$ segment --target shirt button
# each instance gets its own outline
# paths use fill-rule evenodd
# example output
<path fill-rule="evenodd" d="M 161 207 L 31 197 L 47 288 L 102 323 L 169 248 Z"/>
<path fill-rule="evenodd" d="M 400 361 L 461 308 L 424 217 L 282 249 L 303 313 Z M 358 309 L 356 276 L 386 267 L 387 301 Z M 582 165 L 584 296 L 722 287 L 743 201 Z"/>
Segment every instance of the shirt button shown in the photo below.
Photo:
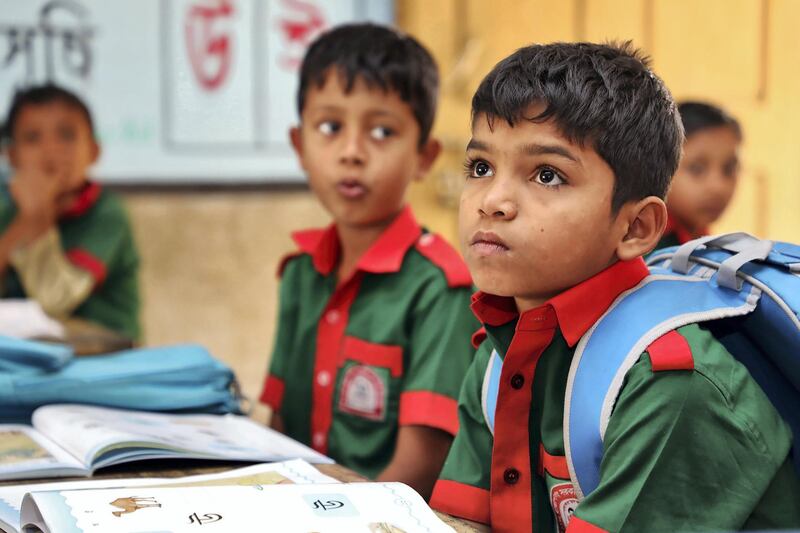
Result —
<path fill-rule="evenodd" d="M 322 387 L 325 387 L 329 385 L 331 381 L 331 376 L 329 372 L 322 370 L 317 375 L 317 384 Z"/>
<path fill-rule="evenodd" d="M 423 235 L 419 238 L 418 242 L 420 246 L 426 247 L 432 244 L 434 240 L 434 235 L 431 233 L 427 233 Z"/>
<path fill-rule="evenodd" d="M 324 446 L 326 441 L 326 436 L 322 433 L 315 433 L 312 438 L 313 443 L 315 447 L 320 448 Z"/>
<path fill-rule="evenodd" d="M 330 324 L 335 324 L 339 321 L 340 317 L 340 313 L 339 311 L 334 309 L 327 312 L 325 316 L 326 321 Z"/>
<path fill-rule="evenodd" d="M 517 469 L 513 468 L 509 468 L 504 471 L 503 478 L 506 483 L 512 485 L 518 482 L 520 477 L 520 473 Z"/>
<path fill-rule="evenodd" d="M 525 380 L 522 374 L 514 374 L 511 378 L 510 385 L 511 383 L 512 388 L 519 390 L 523 387 Z"/>

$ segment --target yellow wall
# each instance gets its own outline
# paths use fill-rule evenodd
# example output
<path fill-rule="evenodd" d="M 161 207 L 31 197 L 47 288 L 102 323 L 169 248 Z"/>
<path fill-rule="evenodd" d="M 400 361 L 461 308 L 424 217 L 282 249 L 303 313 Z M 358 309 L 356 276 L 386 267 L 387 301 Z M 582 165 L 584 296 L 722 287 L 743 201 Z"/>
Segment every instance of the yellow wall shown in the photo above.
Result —
<path fill-rule="evenodd" d="M 519 47 L 533 42 L 631 40 L 653 58 L 653 68 L 665 81 L 677 99 L 692 98 L 709 100 L 723 106 L 741 120 L 745 135 L 741 183 L 732 205 L 714 231 L 742 230 L 773 239 L 800 241 L 800 150 L 794 145 L 800 120 L 800 41 L 796 21 L 800 19 L 800 2 L 793 0 L 558 0 L 444 0 L 433 2 L 398 0 L 399 25 L 419 38 L 436 55 L 445 80 L 436 131 L 452 148 L 427 189 L 435 192 L 437 184 L 451 182 L 441 176 L 456 170 L 468 136 L 469 99 L 480 80 L 497 61 Z M 437 227 L 453 236 L 454 212 L 433 213 Z"/>

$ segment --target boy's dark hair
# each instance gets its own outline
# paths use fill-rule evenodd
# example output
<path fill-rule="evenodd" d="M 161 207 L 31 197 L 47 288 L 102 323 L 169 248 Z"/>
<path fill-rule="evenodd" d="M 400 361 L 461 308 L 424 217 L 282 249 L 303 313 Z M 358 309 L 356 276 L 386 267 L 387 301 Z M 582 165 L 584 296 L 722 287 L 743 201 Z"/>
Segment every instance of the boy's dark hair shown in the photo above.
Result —
<path fill-rule="evenodd" d="M 687 138 L 697 131 L 710 128 L 729 127 L 741 141 L 742 135 L 741 128 L 738 121 L 722 109 L 714 105 L 708 103 L 696 101 L 686 101 L 678 104 L 678 110 L 684 127 L 685 135 Z"/>
<path fill-rule="evenodd" d="M 647 59 L 627 41 L 623 44 L 563 43 L 529 46 L 518 50 L 497 64 L 481 83 L 472 100 L 472 120 L 485 113 L 491 127 L 495 118 L 506 120 L 512 127 L 519 120 L 542 122 L 551 119 L 569 140 L 582 145 L 589 144 L 609 165 L 616 176 L 611 208 L 614 213 L 626 202 L 652 196 L 665 197 L 671 178 L 678 166 L 683 140 L 683 130 L 673 99 L 663 82 L 650 71 Z M 531 104 L 543 104 L 544 110 L 536 116 L 525 116 Z"/>
<path fill-rule="evenodd" d="M 321 88 L 328 73 L 332 68 L 337 70 L 348 94 L 352 90 L 355 80 L 362 79 L 369 86 L 397 92 L 401 99 L 410 106 L 420 128 L 420 145 L 426 142 L 430 134 L 436 111 L 438 87 L 438 71 L 436 63 L 428 51 L 414 38 L 387 27 L 368 23 L 340 25 L 324 33 L 311 44 L 304 57 L 300 72 L 300 80 L 297 96 L 298 113 L 302 115 L 308 90 L 313 85 Z"/>
<path fill-rule="evenodd" d="M 2 136 L 7 142 L 13 142 L 13 133 L 20 113 L 24 107 L 31 105 L 41 105 L 56 102 L 61 102 L 80 111 L 87 123 L 93 138 L 95 134 L 93 122 L 90 110 L 83 100 L 70 91 L 54 84 L 47 84 L 27 87 L 16 92 L 12 100 L 5 123 L 5 127 L 1 130 Z"/>

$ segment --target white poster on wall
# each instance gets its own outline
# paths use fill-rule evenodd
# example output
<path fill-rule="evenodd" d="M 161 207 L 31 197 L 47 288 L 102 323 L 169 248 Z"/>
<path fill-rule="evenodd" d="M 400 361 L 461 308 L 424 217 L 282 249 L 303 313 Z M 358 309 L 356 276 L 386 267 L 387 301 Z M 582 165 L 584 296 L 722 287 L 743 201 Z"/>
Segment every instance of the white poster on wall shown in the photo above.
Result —
<path fill-rule="evenodd" d="M 0 116 L 5 117 L 13 93 L 19 87 L 51 81 L 79 93 L 91 107 L 104 154 L 92 173 L 101 181 L 117 183 L 266 183 L 304 180 L 288 142 L 287 129 L 297 121 L 295 98 L 298 66 L 309 43 L 324 30 L 342 22 L 364 20 L 387 23 L 393 22 L 393 0 L 147 0 L 125 1 L 93 0 L 0 0 Z"/>

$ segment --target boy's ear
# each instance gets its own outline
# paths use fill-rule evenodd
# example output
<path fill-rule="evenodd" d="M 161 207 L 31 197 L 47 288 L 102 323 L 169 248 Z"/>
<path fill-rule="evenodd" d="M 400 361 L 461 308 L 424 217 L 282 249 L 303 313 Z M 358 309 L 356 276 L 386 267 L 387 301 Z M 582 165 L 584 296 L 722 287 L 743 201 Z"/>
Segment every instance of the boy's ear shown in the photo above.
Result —
<path fill-rule="evenodd" d="M 624 236 L 617 245 L 616 254 L 620 260 L 629 260 L 643 256 L 653 250 L 657 245 L 665 229 L 667 221 L 667 210 L 664 201 L 657 197 L 651 196 L 636 202 L 631 202 L 621 207 L 618 216 L 620 221 L 627 225 Z"/>
<path fill-rule="evenodd" d="M 299 126 L 294 126 L 289 129 L 289 134 L 290 142 L 302 166 L 303 155 L 302 144 L 302 139 L 301 130 Z"/>
<path fill-rule="evenodd" d="M 100 145 L 97 141 L 93 139 L 92 141 L 93 147 L 92 145 L 91 164 L 93 165 L 99 160 L 102 150 Z"/>
<path fill-rule="evenodd" d="M 438 139 L 431 137 L 419 148 L 420 154 L 420 160 L 419 171 L 416 179 L 417 181 L 422 180 L 429 171 L 442 151 L 442 144 Z"/>

